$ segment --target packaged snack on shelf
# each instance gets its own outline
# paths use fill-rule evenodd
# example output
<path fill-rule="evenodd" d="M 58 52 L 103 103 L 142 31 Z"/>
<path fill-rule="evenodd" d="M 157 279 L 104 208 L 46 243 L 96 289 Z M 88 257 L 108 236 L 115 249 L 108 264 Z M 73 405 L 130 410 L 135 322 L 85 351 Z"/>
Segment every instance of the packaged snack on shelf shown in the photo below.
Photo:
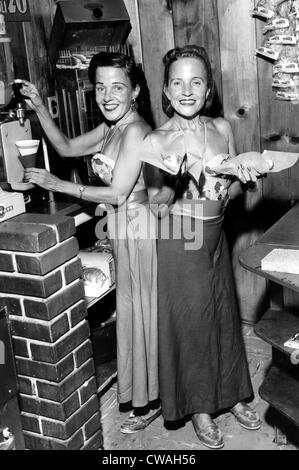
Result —
<path fill-rule="evenodd" d="M 266 42 L 265 46 L 262 46 L 257 49 L 256 52 L 257 55 L 260 55 L 273 60 L 276 61 L 279 57 L 280 50 L 276 50 L 267 43 Z"/>
<path fill-rule="evenodd" d="M 109 290 L 110 286 L 108 277 L 104 274 L 102 270 L 97 267 L 90 267 L 83 265 L 82 277 L 84 284 L 84 288 L 86 297 L 98 297 L 102 295 Z"/>
<path fill-rule="evenodd" d="M 287 89 L 292 88 L 295 92 L 295 82 L 291 75 L 290 74 L 286 74 L 280 73 L 281 74 L 276 74 L 276 75 L 273 79 L 272 83 L 272 87 L 277 88 Z"/>
<path fill-rule="evenodd" d="M 258 17 L 262 19 L 269 19 L 273 18 L 276 14 L 276 9 L 277 9 L 275 0 L 257 0 L 255 6 L 252 11 L 252 16 L 254 16 Z"/>
<path fill-rule="evenodd" d="M 77 254 L 81 260 L 83 267 L 96 268 L 100 269 L 104 274 L 107 278 L 108 285 L 108 289 L 114 284 L 115 280 L 115 267 L 114 260 L 113 256 L 111 252 L 99 251 L 93 251 L 95 250 L 89 251 L 82 250 Z"/>

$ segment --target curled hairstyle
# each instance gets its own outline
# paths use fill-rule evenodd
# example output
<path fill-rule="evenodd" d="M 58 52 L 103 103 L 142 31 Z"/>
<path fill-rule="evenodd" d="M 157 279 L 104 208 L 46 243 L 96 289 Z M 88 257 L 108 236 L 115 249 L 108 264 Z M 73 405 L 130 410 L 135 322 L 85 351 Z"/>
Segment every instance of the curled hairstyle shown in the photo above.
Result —
<path fill-rule="evenodd" d="M 132 87 L 134 90 L 138 84 L 140 88 L 140 91 L 136 101 L 137 108 L 140 115 L 153 127 L 150 104 L 149 92 L 144 74 L 141 68 L 137 65 L 132 57 L 119 52 L 100 52 L 92 57 L 88 70 L 89 81 L 95 86 L 96 74 L 97 67 L 108 67 L 121 68 L 126 72 Z"/>
<path fill-rule="evenodd" d="M 162 104 L 163 110 L 168 117 L 172 117 L 174 114 L 174 110 L 171 104 L 164 91 L 165 87 L 168 87 L 170 68 L 173 63 L 179 59 L 184 58 L 196 58 L 202 61 L 205 67 L 207 75 L 207 86 L 210 91 L 202 112 L 208 113 L 212 105 L 215 96 L 216 90 L 215 83 L 213 78 L 211 64 L 208 55 L 206 51 L 203 47 L 194 45 L 188 45 L 176 48 L 169 50 L 166 54 L 163 59 L 164 67 L 164 77 L 162 97 Z"/>

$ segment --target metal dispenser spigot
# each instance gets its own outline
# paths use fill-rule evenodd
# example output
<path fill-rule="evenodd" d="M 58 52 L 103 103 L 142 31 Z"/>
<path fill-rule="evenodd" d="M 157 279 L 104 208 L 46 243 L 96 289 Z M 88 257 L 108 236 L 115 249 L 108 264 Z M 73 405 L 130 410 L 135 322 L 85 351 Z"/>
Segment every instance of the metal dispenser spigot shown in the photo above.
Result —
<path fill-rule="evenodd" d="M 22 80 L 18 79 L 17 79 L 13 82 L 12 86 L 16 102 L 16 109 L 15 107 L 16 115 L 17 119 L 18 119 L 21 126 L 24 126 L 25 118 L 25 106 L 24 99 L 21 93 L 20 92 L 21 87 L 22 89 L 23 83 L 22 85 Z"/>

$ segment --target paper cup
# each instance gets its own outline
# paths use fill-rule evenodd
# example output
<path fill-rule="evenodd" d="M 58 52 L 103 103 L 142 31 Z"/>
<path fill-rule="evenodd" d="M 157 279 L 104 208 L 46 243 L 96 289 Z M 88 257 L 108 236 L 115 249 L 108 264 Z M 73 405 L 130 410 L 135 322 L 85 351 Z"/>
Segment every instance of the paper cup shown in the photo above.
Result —
<path fill-rule="evenodd" d="M 16 141 L 15 144 L 16 145 L 21 156 L 29 156 L 36 154 L 37 152 L 40 141 L 38 140 L 28 140 L 30 139 L 26 140 Z"/>
<path fill-rule="evenodd" d="M 24 155 L 23 156 L 21 155 L 18 156 L 19 160 L 22 164 L 24 168 L 31 168 L 36 166 L 36 160 L 37 155 L 35 152 L 34 154 Z"/>

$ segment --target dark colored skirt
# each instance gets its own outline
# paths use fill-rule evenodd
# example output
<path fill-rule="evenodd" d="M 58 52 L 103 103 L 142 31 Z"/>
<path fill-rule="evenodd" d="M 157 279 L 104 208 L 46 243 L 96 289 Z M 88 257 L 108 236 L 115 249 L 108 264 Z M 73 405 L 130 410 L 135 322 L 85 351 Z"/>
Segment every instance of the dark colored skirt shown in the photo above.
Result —
<path fill-rule="evenodd" d="M 231 407 L 237 403 L 251 397 L 253 393 L 238 315 L 230 259 L 224 234 L 222 230 L 222 218 L 206 221 L 177 216 L 169 216 L 170 239 L 164 239 L 160 232 L 158 243 L 158 326 L 159 348 L 159 382 L 163 416 L 166 421 L 178 420 L 194 413 L 213 413 Z M 202 248 L 191 249 L 190 230 L 197 235 L 197 246 L 202 233 Z"/>

